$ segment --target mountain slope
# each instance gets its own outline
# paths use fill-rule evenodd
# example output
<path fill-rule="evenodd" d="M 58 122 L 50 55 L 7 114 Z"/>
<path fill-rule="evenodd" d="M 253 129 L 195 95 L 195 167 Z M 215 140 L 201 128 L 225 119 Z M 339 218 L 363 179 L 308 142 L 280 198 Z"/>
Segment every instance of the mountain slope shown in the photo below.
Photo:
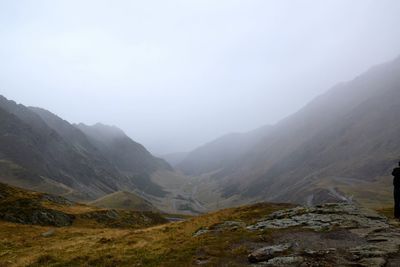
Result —
<path fill-rule="evenodd" d="M 89 158 L 95 160 L 95 166 L 100 166 L 117 178 L 119 190 L 137 190 L 153 196 L 164 197 L 167 193 L 158 185 L 153 183 L 151 179 L 151 174 L 156 171 L 169 170 L 173 170 L 166 162 L 153 156 L 140 144 L 131 139 L 120 129 L 114 126 L 109 126 L 99 123 L 92 126 L 88 126 L 83 124 L 73 125 L 46 110 L 38 108 L 30 108 L 36 113 L 53 129 L 68 141 L 71 145 L 83 153 L 90 154 Z"/>
<path fill-rule="evenodd" d="M 175 167 L 179 164 L 187 157 L 188 153 L 189 152 L 174 152 L 176 153 L 171 153 L 162 155 L 161 158 L 162 158 L 166 161 L 173 167 Z"/>
<path fill-rule="evenodd" d="M 111 175 L 99 175 L 98 170 L 93 169 L 89 159 L 72 147 L 55 131 L 49 127 L 41 118 L 24 106 L 17 104 L 0 96 L 0 104 L 2 121 L 0 121 L 2 134 L 0 148 L 2 160 L 13 162 L 31 173 L 35 183 L 39 183 L 44 179 L 48 179 L 64 185 L 69 188 L 73 188 L 82 193 L 80 197 L 99 195 L 103 192 L 111 192 L 117 189 Z M 100 181 L 97 183 L 92 183 L 96 177 Z M 28 183 L 26 186 L 30 187 L 32 184 Z"/>
<path fill-rule="evenodd" d="M 104 125 L 99 123 L 92 126 L 88 126 L 82 123 L 75 126 L 89 137 L 93 145 L 105 155 L 120 171 L 131 174 L 138 174 L 148 172 L 152 172 L 159 169 L 163 169 L 172 170 L 168 163 L 161 159 L 152 156 L 145 148 L 145 147 L 129 138 L 122 130 L 117 128 L 118 127 Z"/>
<path fill-rule="evenodd" d="M 102 208 L 107 208 L 120 209 L 140 211 L 157 211 L 157 209 L 148 201 L 144 199 L 133 193 L 120 191 L 107 195 L 92 202 L 90 202 L 91 205 Z"/>
<path fill-rule="evenodd" d="M 188 154 L 182 162 L 177 165 L 177 168 L 184 172 L 186 174 L 195 176 L 220 170 L 236 161 L 250 151 L 256 143 L 266 137 L 271 129 L 271 126 L 268 125 L 246 133 L 233 133 L 225 135 L 196 149 Z"/>
<path fill-rule="evenodd" d="M 44 182 L 44 179 L 39 175 L 43 170 L 41 164 L 45 161 L 38 151 L 37 151 L 44 139 L 36 136 L 32 131 L 30 126 L 26 124 L 14 115 L 9 113 L 0 107 L 0 176 L 1 180 L 5 180 L 10 183 L 28 186 L 38 186 Z M 24 164 L 27 168 L 20 166 Z"/>
<path fill-rule="evenodd" d="M 392 62 L 377 66 L 350 82 L 340 84 L 316 99 L 298 112 L 280 122 L 271 129 L 267 137 L 255 144 L 249 152 L 212 175 L 208 181 L 214 184 L 215 191 L 225 199 L 232 198 L 238 199 L 242 202 L 260 200 L 297 202 L 306 203 L 313 199 L 318 202 L 331 198 L 336 183 L 321 185 L 321 180 L 346 179 L 374 184 L 389 178 L 390 170 L 398 160 L 400 155 L 400 123 L 398 115 L 400 110 L 400 57 Z"/>
<path fill-rule="evenodd" d="M 389 176 L 392 168 L 398 160 L 400 155 L 400 144 L 398 137 L 400 134 L 400 122 L 397 115 L 400 111 L 400 87 L 393 87 L 364 102 L 351 111 L 351 113 L 345 116 L 336 124 L 334 128 L 327 129 L 315 136 L 313 140 L 305 143 L 293 153 L 288 160 L 292 160 L 291 165 L 293 174 L 286 174 L 286 179 L 293 181 L 297 180 L 296 174 L 301 177 L 309 177 L 313 176 L 322 177 L 345 177 L 370 182 L 372 182 L 383 176 Z M 286 194 L 294 195 L 288 192 L 282 191 L 278 198 L 287 198 Z M 296 159 L 302 159 L 302 162 L 296 161 Z M 316 171 L 310 172 L 311 167 Z"/>
<path fill-rule="evenodd" d="M 121 130 L 115 127 L 104 125 L 99 123 L 92 126 L 81 124 L 75 126 L 86 134 L 93 145 L 117 168 L 119 172 L 126 176 L 130 182 L 134 184 L 136 188 L 143 192 L 154 196 L 161 197 L 165 196 L 166 192 L 158 185 L 152 182 L 150 175 L 156 171 L 172 171 L 172 169 L 168 163 L 161 159 L 152 156 L 142 145 L 137 143 L 132 140 Z"/>
<path fill-rule="evenodd" d="M 86 200 L 92 200 L 111 193 L 122 190 L 134 191 L 138 190 L 154 196 L 163 197 L 166 193 L 161 187 L 151 181 L 151 173 L 162 170 L 172 170 L 170 166 L 162 160 L 154 157 L 141 145 L 133 141 L 120 130 L 106 126 L 96 127 L 94 133 L 89 132 L 85 133 L 78 128 L 48 111 L 38 108 L 26 107 L 0 96 L 0 181 L 27 188 L 34 188 L 41 191 L 60 194 L 73 199 Z"/>

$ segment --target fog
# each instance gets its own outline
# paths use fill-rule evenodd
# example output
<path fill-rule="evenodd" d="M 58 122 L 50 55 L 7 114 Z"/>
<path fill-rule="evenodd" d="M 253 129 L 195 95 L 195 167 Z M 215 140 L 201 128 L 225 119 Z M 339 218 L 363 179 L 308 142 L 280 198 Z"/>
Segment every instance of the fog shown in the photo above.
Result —
<path fill-rule="evenodd" d="M 267 124 L 273 124 L 302 107 L 309 101 L 338 82 L 349 80 L 376 64 L 391 60 L 400 55 L 400 1 L 369 0 L 301 1 L 234 0 L 152 1 L 71 1 L 0 1 L 0 94 L 26 105 L 43 107 L 73 123 L 83 122 L 90 125 L 99 122 L 118 126 L 134 139 L 156 154 L 186 151 L 228 132 L 246 131 Z"/>

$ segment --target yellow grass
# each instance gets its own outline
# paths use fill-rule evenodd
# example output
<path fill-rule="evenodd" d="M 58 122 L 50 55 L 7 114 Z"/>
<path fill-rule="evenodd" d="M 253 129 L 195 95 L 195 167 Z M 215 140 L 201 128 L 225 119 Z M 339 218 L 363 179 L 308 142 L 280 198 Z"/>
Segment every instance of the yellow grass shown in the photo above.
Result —
<path fill-rule="evenodd" d="M 229 220 L 237 220 L 249 223 L 274 211 L 288 207 L 290 205 L 266 204 L 258 204 L 250 206 L 229 209 L 193 218 L 185 222 L 171 223 L 139 230 L 125 229 L 93 228 L 81 227 L 75 224 L 70 227 L 57 228 L 54 235 L 46 238 L 40 235 L 50 229 L 49 227 L 31 226 L 0 222 L 0 266 L 192 266 L 196 260 L 208 259 L 210 265 L 218 266 L 223 263 L 229 266 L 237 266 L 243 264 L 247 253 L 246 243 L 259 238 L 259 233 L 252 233 L 241 229 L 234 231 L 229 230 L 195 237 L 192 236 L 198 229 L 211 226 Z"/>

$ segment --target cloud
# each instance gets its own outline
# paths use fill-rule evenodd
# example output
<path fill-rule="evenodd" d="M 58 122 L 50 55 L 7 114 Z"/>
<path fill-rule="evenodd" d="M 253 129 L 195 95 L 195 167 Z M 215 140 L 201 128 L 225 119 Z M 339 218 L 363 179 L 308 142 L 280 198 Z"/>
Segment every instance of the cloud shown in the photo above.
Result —
<path fill-rule="evenodd" d="M 3 40 L 0 44 L 0 93 L 26 104 L 44 107 L 73 122 L 94 123 L 98 121 L 116 125 L 127 131 L 132 137 L 158 153 L 188 150 L 217 136 L 232 131 L 242 131 L 275 122 L 293 112 L 337 82 L 350 79 L 375 64 L 394 58 L 400 51 L 399 2 L 394 0 L 285 1 L 242 0 L 202 1 L 93 1 L 7 1 L 0 3 L 0 33 Z"/>

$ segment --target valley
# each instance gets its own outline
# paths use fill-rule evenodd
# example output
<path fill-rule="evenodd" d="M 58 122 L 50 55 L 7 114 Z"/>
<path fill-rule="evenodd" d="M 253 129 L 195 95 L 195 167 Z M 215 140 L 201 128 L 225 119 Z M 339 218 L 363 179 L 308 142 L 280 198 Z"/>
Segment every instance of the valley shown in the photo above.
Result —
<path fill-rule="evenodd" d="M 300 0 L 170 1 L 21 0 L 0 2 L 0 267 L 298 267 L 400 267 L 400 0 L 351 0 L 314 1 Z"/>
<path fill-rule="evenodd" d="M 85 205 L 74 203 L 60 197 L 0 185 L 0 266 L 196 266 L 351 266 L 396 266 L 399 262 L 400 229 L 398 222 L 387 218 L 373 210 L 361 207 L 355 204 L 328 204 L 312 207 L 302 207 L 291 204 L 261 203 L 228 209 L 193 217 L 183 217 L 181 222 L 168 222 L 159 213 L 100 209 Z M 55 212 L 69 216 L 67 220 L 61 220 L 60 215 L 54 216 Z M 381 210 L 382 214 L 389 212 Z"/>
<path fill-rule="evenodd" d="M 189 176 L 198 177 L 198 200 L 207 203 L 207 198 L 212 209 L 262 201 L 307 204 L 312 199 L 313 204 L 343 200 L 348 198 L 375 208 L 384 205 L 390 205 L 392 196 L 390 180 L 392 168 L 397 165 L 400 153 L 400 144 L 398 138 L 400 132 L 398 114 L 400 110 L 400 57 L 394 60 L 374 67 L 350 81 L 338 84 L 312 101 L 303 108 L 274 125 L 268 125 L 246 133 L 225 135 L 198 148 L 189 153 L 186 158 L 173 167 Z"/>
<path fill-rule="evenodd" d="M 152 206 L 157 210 L 173 214 L 195 215 L 224 208 L 267 201 L 315 205 L 320 203 L 351 201 L 373 208 L 388 206 L 391 202 L 390 173 L 400 154 L 400 128 L 397 116 L 400 110 L 400 57 L 392 61 L 374 67 L 351 81 L 337 85 L 312 101 L 303 108 L 274 125 L 266 125 L 249 132 L 227 134 L 189 152 L 171 154 L 173 166 L 163 159 L 155 157 L 142 145 L 131 139 L 119 128 L 99 123 L 90 126 L 82 123 L 73 124 L 44 109 L 24 106 L 4 97 L 0 98 L 1 131 L 0 144 L 0 181 L 16 186 L 60 195 L 74 201 L 90 203 L 102 202 L 113 208 L 125 208 L 123 202 L 132 201 L 146 209 Z M 129 200 L 126 194 L 132 194 Z"/>

